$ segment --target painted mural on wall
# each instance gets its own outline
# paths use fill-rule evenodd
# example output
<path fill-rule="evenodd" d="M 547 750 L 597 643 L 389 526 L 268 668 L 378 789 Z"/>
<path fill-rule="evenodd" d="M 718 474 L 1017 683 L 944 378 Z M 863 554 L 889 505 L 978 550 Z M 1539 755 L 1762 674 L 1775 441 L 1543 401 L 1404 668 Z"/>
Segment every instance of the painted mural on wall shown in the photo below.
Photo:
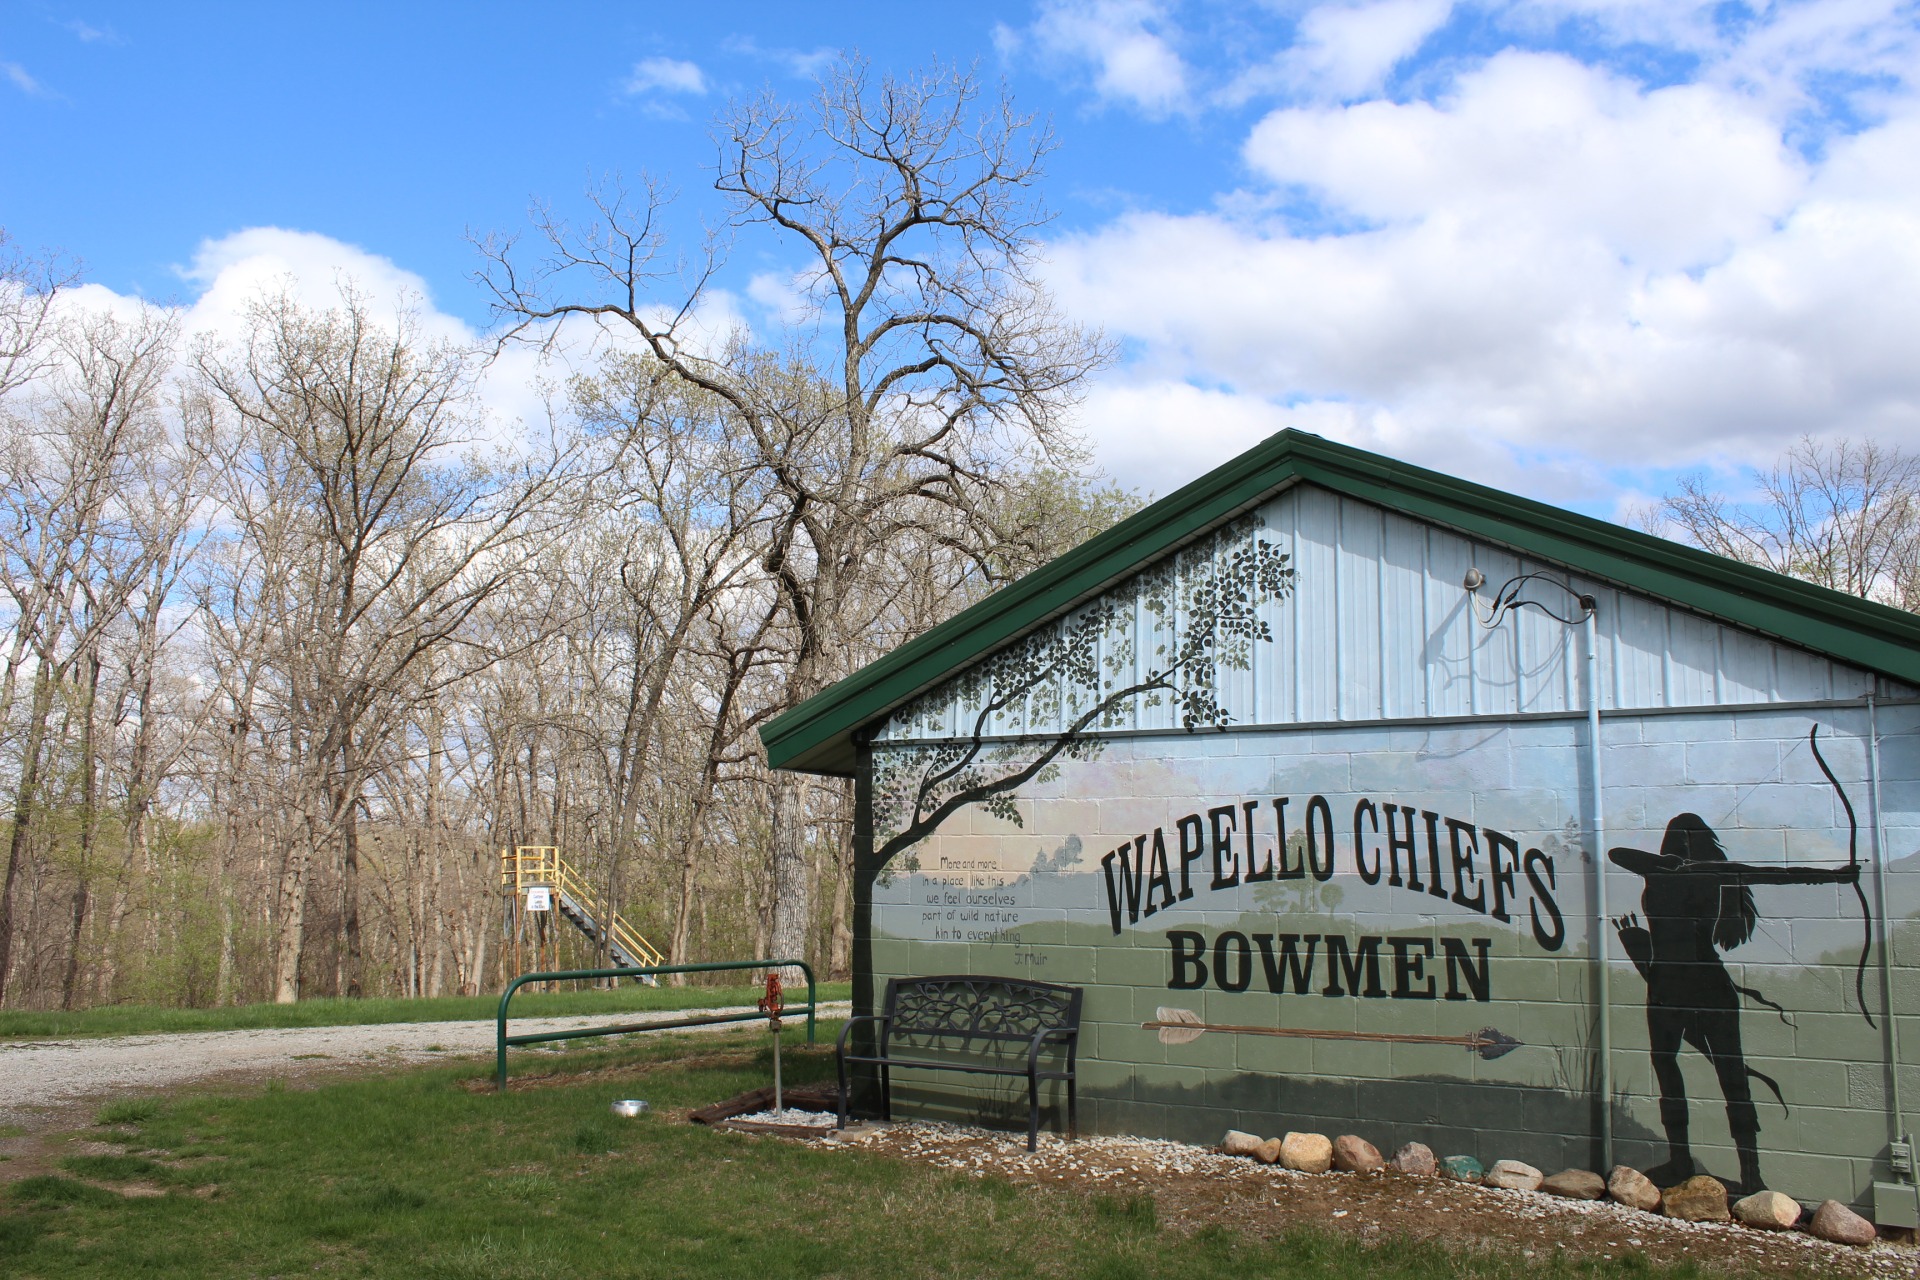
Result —
<path fill-rule="evenodd" d="M 1291 514 L 1272 504 L 906 709 L 873 744 L 875 850 L 884 862 L 871 885 L 873 975 L 990 971 L 1086 986 L 1081 1115 L 1096 1129 L 1214 1141 L 1223 1127 L 1324 1128 L 1560 1167 L 1591 1163 L 1597 1092 L 1592 954 L 1603 926 L 1613 955 L 1614 1119 L 1619 1158 L 1675 1179 L 1698 1167 L 1730 1182 L 1857 1199 L 1886 1143 L 1882 1048 L 1865 979 L 1863 855 L 1851 797 L 1865 787 L 1864 708 L 1833 705 L 1620 708 L 1632 633 L 1615 621 L 1604 768 L 1609 922 L 1595 921 L 1584 722 L 1572 713 L 1418 725 L 1260 722 L 1304 658 L 1320 610 L 1351 624 L 1354 597 L 1388 607 L 1385 577 L 1364 580 L 1312 549 L 1302 496 Z M 1493 661 L 1432 637 L 1472 622 L 1429 602 L 1421 616 L 1430 641 L 1406 649 L 1433 669 L 1481 679 Z M 1394 675 L 1384 640 L 1364 678 L 1378 717 L 1395 687 L 1450 698 L 1442 678 Z M 1513 677 L 1551 692 L 1571 651 L 1509 635 L 1472 640 L 1545 656 Z M 1423 533 L 1416 571 L 1432 582 L 1490 554 Z M 1882 735 L 1913 734 L 1920 719 L 1912 705 L 1882 709 Z M 1883 814 L 1895 848 L 1920 836 L 1913 813 Z M 1895 782 L 1917 772 L 1909 752 L 1888 761 Z M 1316 697 L 1295 677 L 1291 708 Z M 1712 688 L 1742 698 L 1738 682 L 1715 677 Z"/>
<path fill-rule="evenodd" d="M 1221 669 L 1250 669 L 1256 645 L 1274 639 L 1262 608 L 1291 594 L 1294 574 L 1287 555 L 1262 533 L 1256 516 L 1233 525 L 1126 581 L 1056 627 L 1042 628 L 991 656 L 957 683 L 957 731 L 928 744 L 884 753 L 875 763 L 876 858 L 883 863 L 932 834 L 946 818 L 972 804 L 1019 823 L 1013 799 L 1029 781 L 1050 779 L 1061 761 L 1092 759 L 1102 747 L 1101 732 L 1115 728 L 1140 707 L 1173 707 L 1181 728 L 1223 727 L 1233 719 L 1219 696 Z M 1144 635 L 1138 625 L 1142 617 L 1152 620 Z"/>
<path fill-rule="evenodd" d="M 1865 968 L 1872 940 L 1871 910 L 1860 884 L 1857 817 L 1850 800 L 1819 749 L 1817 724 L 1808 732 L 1807 747 L 1845 809 L 1849 826 L 1848 862 L 1841 867 L 1754 864 L 1730 860 L 1718 835 L 1698 814 L 1685 811 L 1668 823 L 1657 851 L 1619 847 L 1609 850 L 1610 862 L 1642 878 L 1641 911 L 1614 920 L 1621 945 L 1645 983 L 1647 1031 L 1653 1070 L 1659 1089 L 1659 1111 L 1668 1146 L 1667 1159 L 1648 1174 L 1662 1185 L 1674 1185 L 1698 1172 L 1690 1144 L 1691 1106 L 1678 1058 L 1683 1046 L 1694 1048 L 1713 1066 L 1738 1156 L 1740 1185 L 1755 1189 L 1766 1186 L 1758 1158 L 1759 1118 L 1750 1083 L 1755 1079 L 1766 1085 L 1783 1108 L 1787 1105 L 1778 1080 L 1748 1062 L 1741 1045 L 1743 997 L 1773 1010 L 1790 1026 L 1788 1010 L 1758 990 L 1735 981 L 1721 958 L 1751 940 L 1760 918 L 1754 895 L 1755 886 L 1847 884 L 1858 893 L 1864 939 L 1855 971 L 1855 993 L 1867 1025 L 1875 1025 L 1865 994 Z"/>
<path fill-rule="evenodd" d="M 914 867 L 873 886 L 877 973 L 1000 972 L 1088 986 L 1089 1047 L 1083 1062 L 1083 1102 L 1099 1126 L 1210 1141 L 1235 1116 L 1268 1115 L 1267 1128 L 1321 1124 L 1472 1151 L 1572 1166 L 1592 1159 L 1591 865 L 1577 826 L 1578 726 L 1550 723 L 1499 728 L 1248 735 L 1233 754 L 1189 756 L 1158 740 L 1116 741 L 1014 801 L 1023 824 L 977 811 L 953 816 L 918 848 Z M 1879 1115 L 1857 1110 L 1853 1064 L 1876 1062 L 1880 1044 L 1855 990 L 1856 917 L 1844 830 L 1764 829 L 1723 808 L 1708 823 L 1698 791 L 1743 792 L 1756 817 L 1818 805 L 1806 782 L 1696 788 L 1678 778 L 1612 790 L 1618 968 L 1614 985 L 1616 1105 L 1623 1157 L 1662 1174 L 1696 1165 L 1731 1183 L 1758 1184 L 1767 1176 L 1854 1182 L 1847 1168 L 1805 1169 L 1809 1152 L 1843 1166 L 1884 1145 Z M 1779 737 L 1763 742 L 1778 764 L 1806 754 L 1806 716 L 1775 712 Z M 1667 743 L 1616 746 L 1609 761 L 1623 775 Z"/>

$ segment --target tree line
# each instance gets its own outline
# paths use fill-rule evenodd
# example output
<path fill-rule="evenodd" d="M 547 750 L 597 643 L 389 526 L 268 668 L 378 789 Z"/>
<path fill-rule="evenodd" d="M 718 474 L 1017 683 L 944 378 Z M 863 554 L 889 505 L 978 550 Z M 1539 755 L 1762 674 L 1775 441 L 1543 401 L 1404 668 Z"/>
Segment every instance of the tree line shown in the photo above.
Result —
<path fill-rule="evenodd" d="M 718 123 L 720 234 L 690 251 L 663 236 L 661 189 L 606 187 L 581 225 L 541 213 L 526 240 L 486 240 L 482 278 L 500 318 L 494 341 L 564 344 L 576 357 L 546 422 L 491 422 L 475 396 L 489 353 L 430 339 L 417 314 L 388 315 L 349 284 L 325 307 L 262 294 L 235 338 L 186 333 L 164 308 L 109 315 L 68 305 L 70 273 L 10 245 L 0 266 L 0 561 L 6 566 L 0 699 L 0 779 L 10 816 L 0 904 L 0 1003 L 44 1007 L 127 1000 L 208 1003 L 340 994 L 428 995 L 493 989 L 503 966 L 497 849 L 553 843 L 675 961 L 789 953 L 844 974 L 850 950 L 850 792 L 839 780 L 769 773 L 755 731 L 773 716 L 1128 512 L 1136 500 L 1092 477 L 1067 415 L 1106 347 L 1056 314 L 1034 270 L 1046 132 L 960 70 L 882 79 L 847 61 L 800 106 L 767 97 L 736 104 Z M 797 314 L 775 331 L 718 330 L 706 319 L 729 253 L 745 242 L 799 258 Z"/>

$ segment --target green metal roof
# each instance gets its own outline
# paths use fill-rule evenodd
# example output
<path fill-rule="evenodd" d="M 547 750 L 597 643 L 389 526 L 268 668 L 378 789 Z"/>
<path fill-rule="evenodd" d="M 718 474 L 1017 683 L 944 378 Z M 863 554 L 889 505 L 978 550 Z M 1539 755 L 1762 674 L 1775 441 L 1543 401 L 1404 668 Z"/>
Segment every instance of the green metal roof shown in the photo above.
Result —
<path fill-rule="evenodd" d="M 841 775 L 854 772 L 853 733 L 996 649 L 1290 485 L 1305 482 L 1507 547 L 1597 580 L 1666 601 L 1904 683 L 1920 685 L 1920 617 L 1602 521 L 1289 429 L 1283 431 L 782 714 L 760 730 L 772 767 Z"/>

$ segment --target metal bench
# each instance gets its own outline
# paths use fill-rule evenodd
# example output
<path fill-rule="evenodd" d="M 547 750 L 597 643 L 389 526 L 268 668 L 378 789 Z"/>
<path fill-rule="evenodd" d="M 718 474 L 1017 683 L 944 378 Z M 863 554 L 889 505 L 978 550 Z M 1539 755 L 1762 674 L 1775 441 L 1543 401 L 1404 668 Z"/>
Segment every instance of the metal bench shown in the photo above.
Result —
<path fill-rule="evenodd" d="M 1062 1080 L 1066 1083 L 1068 1131 L 1077 1137 L 1075 1082 L 1077 1041 L 1083 993 L 1080 988 L 1036 981 L 977 975 L 948 975 L 888 980 L 881 1014 L 851 1017 L 836 1042 L 839 1126 L 848 1123 L 849 1063 L 878 1065 L 884 1118 L 891 1120 L 890 1072 L 895 1067 L 1026 1077 L 1029 1097 L 1028 1150 L 1036 1150 L 1039 1118 L 1039 1085 L 1042 1080 Z M 877 1048 L 870 1054 L 848 1052 L 849 1036 L 858 1023 L 877 1023 Z M 1042 1052 L 1052 1048 L 1053 1065 L 1041 1067 Z M 1024 1054 L 1001 1052 L 1016 1045 L 1025 1045 Z"/>

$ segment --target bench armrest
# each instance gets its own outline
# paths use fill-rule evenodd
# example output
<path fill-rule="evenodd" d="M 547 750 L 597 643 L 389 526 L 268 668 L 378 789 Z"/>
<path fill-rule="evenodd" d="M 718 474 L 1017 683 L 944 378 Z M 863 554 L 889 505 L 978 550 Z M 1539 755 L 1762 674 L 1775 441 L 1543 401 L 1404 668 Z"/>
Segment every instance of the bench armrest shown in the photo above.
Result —
<path fill-rule="evenodd" d="M 848 1018 L 836 1040 L 835 1051 L 836 1056 L 843 1056 L 849 1034 L 857 1023 L 868 1022 L 883 1024 L 890 1022 L 891 1018 L 887 1015 L 855 1015 Z"/>
<path fill-rule="evenodd" d="M 1072 1041 L 1077 1040 L 1078 1028 L 1074 1027 L 1061 1027 L 1044 1029 L 1036 1033 L 1031 1039 L 1029 1053 L 1029 1071 L 1033 1070 L 1037 1065 L 1038 1054 L 1048 1040 L 1056 1038 Z"/>

